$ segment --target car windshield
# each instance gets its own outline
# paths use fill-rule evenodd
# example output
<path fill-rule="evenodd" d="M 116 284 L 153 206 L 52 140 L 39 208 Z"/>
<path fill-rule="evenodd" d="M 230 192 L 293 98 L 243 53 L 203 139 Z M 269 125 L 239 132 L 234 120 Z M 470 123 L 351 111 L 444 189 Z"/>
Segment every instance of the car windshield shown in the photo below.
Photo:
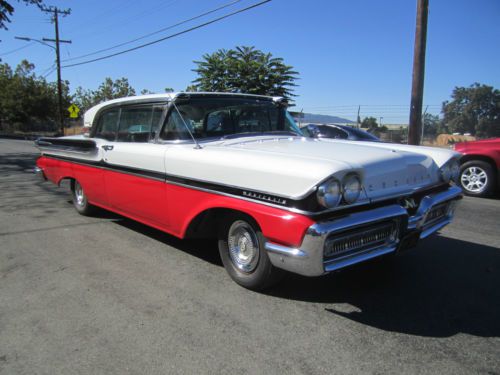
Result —
<path fill-rule="evenodd" d="M 301 131 L 285 108 L 270 100 L 247 98 L 191 98 L 176 101 L 170 110 L 160 136 L 164 140 L 191 140 L 190 131 L 196 140 L 230 138 L 241 136 L 265 134 L 286 134 L 302 136 Z"/>
<path fill-rule="evenodd" d="M 380 139 L 374 135 L 370 133 L 353 127 L 349 127 L 348 130 L 350 132 L 354 135 L 359 139 L 362 140 L 379 141 Z"/>

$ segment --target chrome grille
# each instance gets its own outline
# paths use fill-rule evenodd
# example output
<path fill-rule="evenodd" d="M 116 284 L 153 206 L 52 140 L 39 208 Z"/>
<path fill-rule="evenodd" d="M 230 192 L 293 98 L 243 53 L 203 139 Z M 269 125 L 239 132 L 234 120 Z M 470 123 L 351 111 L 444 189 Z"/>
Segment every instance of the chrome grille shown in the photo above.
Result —
<path fill-rule="evenodd" d="M 324 253 L 325 258 L 331 258 L 346 254 L 380 246 L 393 242 L 397 239 L 398 231 L 397 221 L 391 221 L 389 222 L 379 223 L 375 225 L 361 227 L 354 230 L 333 235 L 326 242 Z"/>
<path fill-rule="evenodd" d="M 426 216 L 423 224 L 424 226 L 432 224 L 438 221 L 447 215 L 450 203 L 451 202 L 446 202 L 432 207 Z"/>

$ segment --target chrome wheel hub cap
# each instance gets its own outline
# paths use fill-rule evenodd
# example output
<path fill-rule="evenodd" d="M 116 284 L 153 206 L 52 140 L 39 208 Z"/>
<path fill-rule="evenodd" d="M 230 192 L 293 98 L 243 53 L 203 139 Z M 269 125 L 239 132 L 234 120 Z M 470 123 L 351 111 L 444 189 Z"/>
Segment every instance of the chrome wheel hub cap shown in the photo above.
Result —
<path fill-rule="evenodd" d="M 259 245 L 256 233 L 250 225 L 243 221 L 236 221 L 231 226 L 228 233 L 228 240 L 229 254 L 232 262 L 241 272 L 249 273 L 255 270 L 259 259 Z"/>
<path fill-rule="evenodd" d="M 75 194 L 76 202 L 79 206 L 83 206 L 85 201 L 85 196 L 83 190 L 83 189 L 79 183 L 77 181 L 75 184 Z"/>
<path fill-rule="evenodd" d="M 464 189 L 471 192 L 476 193 L 481 193 L 486 187 L 488 182 L 488 178 L 486 172 L 482 168 L 475 166 L 467 168 L 463 172 L 461 178 L 461 183 Z"/>

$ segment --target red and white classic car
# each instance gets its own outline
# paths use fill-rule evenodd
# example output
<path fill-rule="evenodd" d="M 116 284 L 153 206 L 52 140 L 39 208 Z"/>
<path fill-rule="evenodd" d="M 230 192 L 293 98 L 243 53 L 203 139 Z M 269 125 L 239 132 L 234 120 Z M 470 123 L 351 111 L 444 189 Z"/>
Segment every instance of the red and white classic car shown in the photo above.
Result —
<path fill-rule="evenodd" d="M 220 256 L 229 275 L 239 284 L 258 291 L 275 283 L 285 270 L 308 276 L 317 276 L 406 248 L 451 222 L 456 201 L 461 198 L 461 189 L 454 185 L 459 173 L 458 153 L 449 150 L 359 141 L 314 139 L 304 137 L 286 109 L 286 102 L 280 98 L 240 94 L 206 93 L 177 93 L 123 98 L 99 104 L 86 112 L 83 122 L 92 129 L 87 137 L 40 138 L 36 143 L 41 151 L 36 170 L 41 177 L 58 184 L 65 179 L 70 179 L 75 209 L 86 216 L 96 207 L 110 210 L 181 238 L 200 237 L 218 237 Z"/>

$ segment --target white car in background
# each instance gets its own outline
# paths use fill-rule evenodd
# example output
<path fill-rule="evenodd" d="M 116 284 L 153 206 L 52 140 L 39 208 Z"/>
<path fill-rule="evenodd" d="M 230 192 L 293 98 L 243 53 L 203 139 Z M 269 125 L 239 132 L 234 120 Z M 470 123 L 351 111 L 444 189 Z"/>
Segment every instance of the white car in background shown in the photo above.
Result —
<path fill-rule="evenodd" d="M 459 173 L 458 153 L 448 150 L 360 141 L 313 139 L 304 137 L 286 109 L 287 103 L 282 98 L 226 93 L 175 93 L 123 98 L 102 103 L 86 112 L 85 123 L 92 128 L 88 137 L 41 138 L 36 142 L 42 153 L 36 164 L 41 177 L 58 184 L 64 179 L 70 179 L 75 209 L 82 214 L 89 214 L 97 206 L 131 218 L 181 238 L 202 237 L 218 237 L 220 256 L 229 274 L 239 285 L 259 291 L 275 283 L 285 270 L 307 276 L 317 276 L 390 253 L 395 253 L 434 233 L 451 221 L 455 203 L 461 196 L 461 189 L 453 185 Z"/>

